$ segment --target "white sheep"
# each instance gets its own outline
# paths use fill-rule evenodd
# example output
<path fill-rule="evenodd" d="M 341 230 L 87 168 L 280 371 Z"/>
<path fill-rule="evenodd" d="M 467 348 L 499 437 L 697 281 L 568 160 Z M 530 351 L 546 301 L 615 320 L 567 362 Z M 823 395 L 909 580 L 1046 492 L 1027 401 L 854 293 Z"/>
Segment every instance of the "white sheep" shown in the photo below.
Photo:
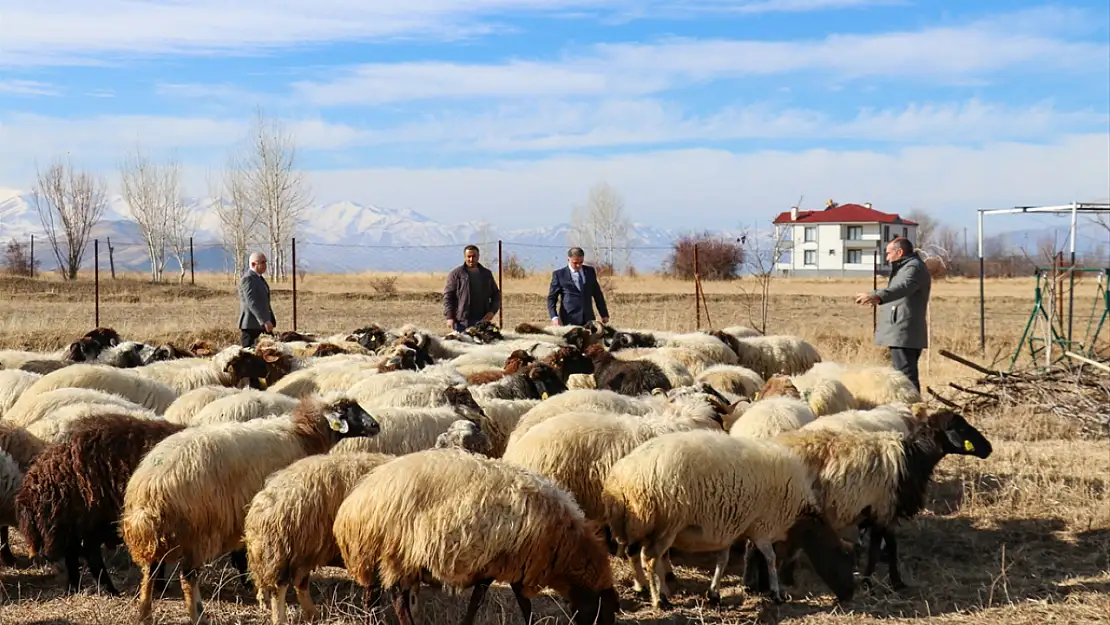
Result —
<path fill-rule="evenodd" d="M 910 406 L 898 403 L 878 406 L 867 410 L 848 410 L 824 416 L 804 425 L 801 429 L 810 430 L 825 430 L 871 432 L 893 431 L 908 436 L 919 430 L 927 416 L 924 404 L 920 403 Z"/>
<path fill-rule="evenodd" d="M 191 390 L 180 395 L 165 412 L 163 416 L 166 421 L 181 424 L 188 424 L 193 416 L 208 404 L 218 399 L 238 394 L 241 389 L 230 387 L 209 385 Z"/>
<path fill-rule="evenodd" d="M 782 432 L 797 429 L 817 419 L 805 401 L 787 396 L 776 396 L 758 400 L 749 405 L 740 417 L 734 422 L 729 430 L 730 435 L 736 436 L 770 438 Z"/>
<path fill-rule="evenodd" d="M 789 335 L 770 335 L 737 339 L 738 353 L 738 364 L 751 369 L 766 379 L 777 373 L 792 375 L 804 373 L 822 360 L 819 353 L 813 345 L 800 337 Z"/>
<path fill-rule="evenodd" d="M 751 398 L 764 386 L 765 381 L 758 373 L 744 366 L 719 364 L 708 367 L 695 376 L 694 383 L 707 383 L 719 392 L 728 393 Z"/>
<path fill-rule="evenodd" d="M 306 395 L 327 393 L 333 391 L 347 390 L 359 382 L 377 374 L 381 360 L 375 362 L 351 362 L 345 361 L 316 365 L 290 373 L 268 387 L 267 392 L 279 393 L 295 398 L 299 398 Z"/>
<path fill-rule="evenodd" d="M 603 496 L 607 522 L 617 542 L 627 546 L 630 554 L 640 553 L 640 560 L 632 559 L 638 587 L 648 583 L 654 608 L 669 607 L 669 590 L 664 580 L 664 555 L 671 549 L 692 552 L 717 552 L 717 564 L 707 595 L 712 603 L 720 602 L 719 588 L 733 544 L 747 537 L 770 562 L 772 594 L 776 601 L 782 600 L 775 564 L 773 544 L 791 535 L 804 536 L 810 561 L 842 601 L 853 595 L 853 556 L 842 548 L 839 537 L 822 518 L 804 464 L 785 447 L 767 439 L 733 437 L 709 430 L 664 434 L 645 442 L 613 465 L 604 481 Z M 645 580 L 642 566 L 652 574 Z"/>
<path fill-rule="evenodd" d="M 121 406 L 114 403 L 93 402 L 80 402 L 63 406 L 28 425 L 26 432 L 48 445 L 63 442 L 69 439 L 69 435 L 74 426 L 82 420 L 90 417 L 107 414 L 127 416 L 144 419 L 159 419 L 158 415 L 146 408 L 137 405 L 127 406 Z"/>
<path fill-rule="evenodd" d="M 858 408 L 865 409 L 896 402 L 911 404 L 922 401 L 921 395 L 906 375 L 900 371 L 888 366 L 851 366 L 832 362 L 816 364 L 807 374 L 811 377 L 833 379 L 840 381 L 854 397 Z"/>
<path fill-rule="evenodd" d="M 267 363 L 261 357 L 239 346 L 232 346 L 222 350 L 211 358 L 189 358 L 154 363 L 134 369 L 136 373 L 144 377 L 162 382 L 171 388 L 179 395 L 198 388 L 215 385 L 229 387 L 238 386 L 242 380 L 265 379 L 268 373 Z"/>
<path fill-rule="evenodd" d="M 21 409 L 22 404 L 34 401 L 35 396 L 46 392 L 63 388 L 85 388 L 99 390 L 118 395 L 162 415 L 179 395 L 166 384 L 139 375 L 132 369 L 121 369 L 99 364 L 86 364 L 78 363 L 45 375 L 25 390 L 16 403 L 12 406 L 10 414 L 14 414 Z"/>
<path fill-rule="evenodd" d="M 801 396 L 810 406 L 816 417 L 819 417 L 857 408 L 856 399 L 844 384 L 837 379 L 816 377 L 807 373 L 800 376 L 794 376 L 789 379 Z"/>
<path fill-rule="evenodd" d="M 181 585 L 191 623 L 204 623 L 197 576 L 200 568 L 222 554 L 242 550 L 243 523 L 247 507 L 270 473 L 309 455 L 328 452 L 341 438 L 376 435 L 379 425 L 355 402 L 341 396 L 323 400 L 310 396 L 304 398 L 292 415 L 244 422 L 221 423 L 185 429 L 164 439 L 150 450 L 133 472 L 125 491 L 120 524 L 122 537 L 133 559 L 143 572 L 138 621 L 147 623 L 152 617 L 154 568 L 161 563 L 181 562 Z"/>
<path fill-rule="evenodd" d="M 41 374 L 15 369 L 0 370 L 0 418 L 4 417 L 5 413 L 15 404 L 22 392 L 28 388 L 41 377 Z"/>
<path fill-rule="evenodd" d="M 278 393 L 271 393 L 255 389 L 243 389 L 233 395 L 216 399 L 206 405 L 183 423 L 189 427 L 216 423 L 237 422 L 244 422 L 256 419 L 289 414 L 293 412 L 298 403 L 297 399 Z"/>
<path fill-rule="evenodd" d="M 6 415 L 5 420 L 10 425 L 27 428 L 36 422 L 68 406 L 81 404 L 114 407 L 132 411 L 140 411 L 148 408 L 119 395 L 94 388 L 73 387 L 63 387 L 30 396 L 24 395 Z"/>

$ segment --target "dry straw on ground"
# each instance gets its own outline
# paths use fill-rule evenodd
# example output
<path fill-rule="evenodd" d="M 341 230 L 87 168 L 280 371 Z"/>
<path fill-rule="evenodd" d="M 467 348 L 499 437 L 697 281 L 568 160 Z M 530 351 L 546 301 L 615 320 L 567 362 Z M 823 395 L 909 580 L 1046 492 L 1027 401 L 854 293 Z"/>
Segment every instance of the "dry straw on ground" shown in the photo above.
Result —
<path fill-rule="evenodd" d="M 660 625 L 678 623 L 849 625 L 868 623 L 950 623 L 1025 624 L 1110 622 L 1110 442 L 1103 433 L 1086 428 L 1063 412 L 1046 410 L 1040 394 L 1032 402 L 1010 401 L 968 416 L 993 441 L 995 450 L 990 459 L 948 458 L 938 468 L 925 511 L 900 529 L 900 557 L 910 590 L 895 594 L 883 584 L 887 570 L 880 564 L 877 589 L 838 607 L 808 569 L 800 572 L 791 602 L 778 606 L 748 596 L 738 587 L 741 559 L 735 558 L 723 586 L 724 606 L 718 611 L 702 603 L 712 566 L 706 557 L 675 559 L 681 580 L 676 612 L 658 614 L 627 592 L 631 570 L 617 564 L 624 610 L 618 622 Z M 1013 351 L 1032 305 L 1033 281 L 1014 279 L 987 282 L 987 357 L 978 352 L 978 283 L 966 279 L 935 282 L 931 314 L 933 347 L 922 359 L 923 383 L 955 396 L 950 381 L 971 389 L 979 374 L 934 352 L 943 348 L 985 363 Z M 234 279 L 198 274 L 196 286 L 149 285 L 136 275 L 101 282 L 100 321 L 130 337 L 187 344 L 194 337 L 237 341 Z M 390 326 L 410 322 L 443 329 L 440 298 L 444 275 L 401 274 L 394 293 L 376 292 L 368 275 L 308 276 L 298 285 L 298 330 L 343 332 L 374 322 Z M 848 362 L 884 362 L 884 352 L 871 346 L 871 311 L 851 304 L 851 294 L 871 287 L 869 280 L 778 280 L 773 286 L 769 333 L 796 333 L 815 343 L 826 359 Z M 108 562 L 125 597 L 113 600 L 88 591 L 65 597 L 63 579 L 49 567 L 27 562 L 0 574 L 0 624 L 55 624 L 108 625 L 131 621 L 138 578 L 122 548 Z M 65 284 L 49 278 L 0 280 L 0 348 L 55 349 L 93 326 L 92 283 Z M 645 276 L 614 279 L 609 296 L 614 325 L 690 331 L 695 326 L 693 283 Z M 267 614 L 238 586 L 233 568 L 225 560 L 206 568 L 202 590 L 215 623 L 267 624 Z M 364 623 L 360 595 L 340 569 L 324 569 L 312 584 L 325 625 Z M 506 281 L 504 325 L 544 320 L 547 276 Z M 736 283 L 704 283 L 712 325 L 749 324 L 749 312 L 759 308 L 744 300 Z M 454 623 L 461 615 L 467 599 L 426 591 L 421 596 L 422 624 Z M 522 623 L 509 590 L 494 586 L 478 621 L 483 625 Z M 159 624 L 186 622 L 179 587 L 173 582 L 155 609 Z M 291 318 L 290 284 L 272 284 L 279 329 L 289 329 Z M 568 622 L 557 602 L 543 598 L 534 603 L 544 625 Z M 1077 286 L 1077 309 L 1089 310 L 1093 284 Z M 394 622 L 391 614 L 374 622 Z M 16 555 L 24 554 L 16 537 Z"/>

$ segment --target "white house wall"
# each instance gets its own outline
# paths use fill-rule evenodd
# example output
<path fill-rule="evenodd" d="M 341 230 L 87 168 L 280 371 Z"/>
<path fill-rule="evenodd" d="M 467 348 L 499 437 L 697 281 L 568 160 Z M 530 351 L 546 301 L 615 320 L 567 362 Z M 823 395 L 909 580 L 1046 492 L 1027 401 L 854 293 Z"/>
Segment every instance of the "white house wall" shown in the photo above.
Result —
<path fill-rule="evenodd" d="M 778 227 L 790 229 L 791 239 L 782 242 L 790 248 L 783 256 L 778 268 L 808 276 L 832 277 L 872 272 L 875 264 L 882 268 L 885 262 L 885 246 L 893 236 L 905 236 L 916 244 L 917 227 L 899 224 L 820 223 L 816 224 L 782 224 Z M 862 240 L 847 240 L 847 230 L 848 226 L 863 226 Z M 847 263 L 847 250 L 861 249 L 861 263 Z M 807 249 L 816 252 L 816 265 L 805 265 L 805 253 Z M 808 226 L 816 229 L 816 242 L 805 242 L 805 230 Z M 889 226 L 889 237 L 884 236 Z"/>

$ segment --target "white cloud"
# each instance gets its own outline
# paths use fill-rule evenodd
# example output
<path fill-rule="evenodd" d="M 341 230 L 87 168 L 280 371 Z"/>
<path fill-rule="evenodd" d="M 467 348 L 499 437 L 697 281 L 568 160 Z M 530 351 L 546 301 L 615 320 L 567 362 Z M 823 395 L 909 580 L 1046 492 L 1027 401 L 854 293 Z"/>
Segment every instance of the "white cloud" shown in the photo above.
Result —
<path fill-rule="evenodd" d="M 711 40 L 676 39 L 652 43 L 604 43 L 593 46 L 586 53 L 569 54 L 553 61 L 515 60 L 497 64 L 468 64 L 445 62 L 415 62 L 358 65 L 336 73 L 332 80 L 298 81 L 293 86 L 307 101 L 320 106 L 369 105 L 416 100 L 452 98 L 526 98 L 561 95 L 618 97 L 654 94 L 685 85 L 725 79 L 815 71 L 822 79 L 837 80 L 871 77 L 962 82 L 1007 70 L 1051 70 L 1110 71 L 1110 48 L 1106 44 L 1070 40 L 1032 29 L 1018 30 L 1017 26 L 1033 26 L 1031 19 L 1012 14 L 957 27 L 932 27 L 917 31 L 840 35 L 805 41 Z M 1052 12 L 1044 18 L 1051 25 Z"/>
<path fill-rule="evenodd" d="M 55 96 L 60 94 L 58 88 L 50 84 L 37 81 L 23 80 L 0 80 L 0 94 L 5 94 L 31 96 Z"/>
<path fill-rule="evenodd" d="M 48 3 L 28 3 L 21 0 L 0 0 L 4 26 L 4 44 L 0 52 L 0 65 L 65 64 L 95 63 L 104 54 L 199 54 L 260 51 L 287 46 L 425 36 L 450 39 L 491 32 L 501 27 L 494 19 L 511 14 L 563 14 L 579 11 L 585 15 L 683 13 L 714 11 L 765 12 L 815 10 L 888 3 L 883 0 L 467 0 L 412 0 L 401 3 L 382 0 L 243 0 L 231 3 L 214 0 L 197 0 L 168 2 L 152 0 L 53 0 Z"/>

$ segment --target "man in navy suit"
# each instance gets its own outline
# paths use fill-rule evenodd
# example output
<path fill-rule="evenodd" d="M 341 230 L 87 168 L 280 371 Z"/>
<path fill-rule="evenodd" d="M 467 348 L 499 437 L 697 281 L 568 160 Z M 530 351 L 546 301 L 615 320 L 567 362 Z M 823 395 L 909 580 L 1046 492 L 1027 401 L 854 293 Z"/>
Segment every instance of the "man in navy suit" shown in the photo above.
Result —
<path fill-rule="evenodd" d="M 584 251 L 578 247 L 573 247 L 568 252 L 568 265 L 553 272 L 547 299 L 548 312 L 553 325 L 582 325 L 594 319 L 593 305 L 596 301 L 598 315 L 602 323 L 608 323 L 609 317 L 605 299 L 593 268 L 584 265 Z M 556 303 L 560 303 L 557 314 Z"/>

